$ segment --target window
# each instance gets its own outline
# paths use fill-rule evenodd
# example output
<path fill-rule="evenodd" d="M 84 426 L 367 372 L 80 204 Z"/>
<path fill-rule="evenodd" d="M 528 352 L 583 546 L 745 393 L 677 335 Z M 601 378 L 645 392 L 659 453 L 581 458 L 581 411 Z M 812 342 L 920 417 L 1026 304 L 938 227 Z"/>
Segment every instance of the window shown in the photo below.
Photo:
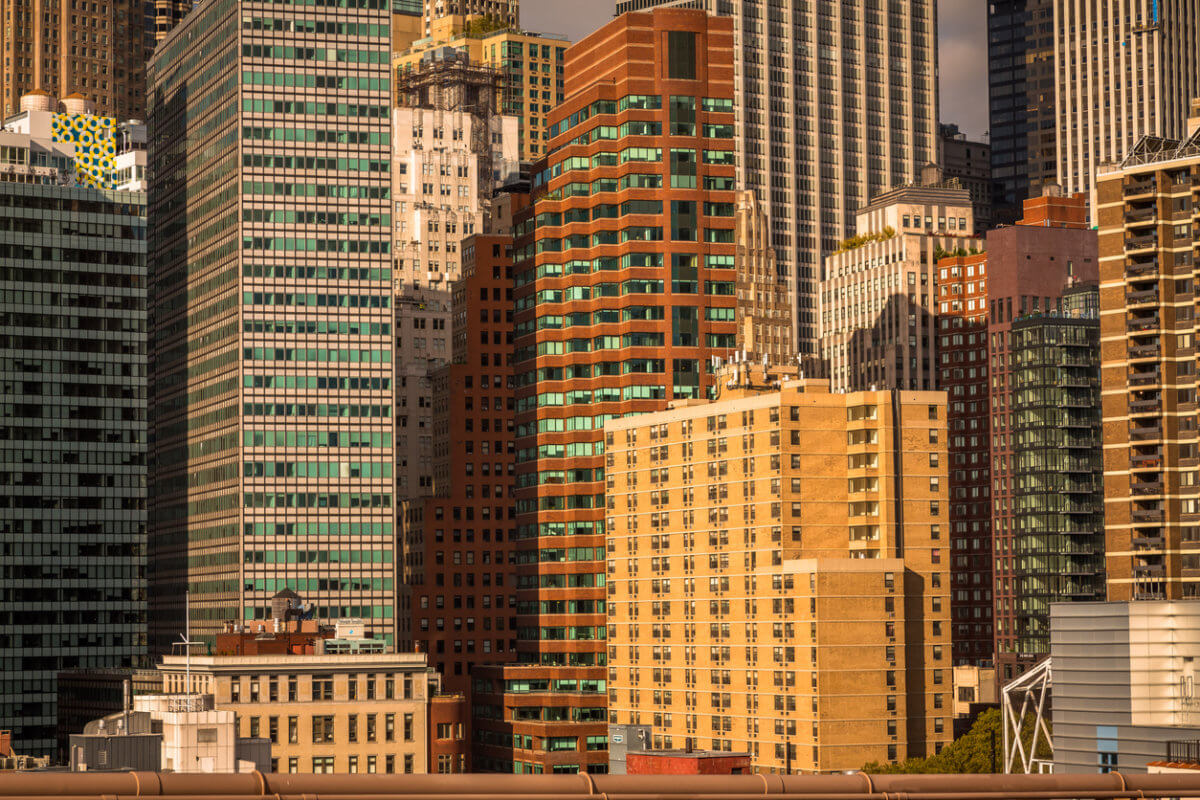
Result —
<path fill-rule="evenodd" d="M 385 715 L 385 741 L 391 742 L 395 740 L 395 714 L 390 713 Z"/>
<path fill-rule="evenodd" d="M 291 744 L 298 744 L 298 717 L 294 716 L 288 716 L 288 742 Z"/>
<path fill-rule="evenodd" d="M 313 743 L 332 743 L 334 740 L 334 715 L 314 715 L 312 718 L 312 739 Z"/>
<path fill-rule="evenodd" d="M 696 80 L 696 41 L 694 32 L 684 31 L 668 31 L 667 36 L 668 62 L 668 77 L 672 79 L 691 80 Z"/>
<path fill-rule="evenodd" d="M 334 757 L 330 756 L 323 756 L 321 757 L 313 757 L 312 762 L 312 774 L 326 774 L 334 772 Z"/>
<path fill-rule="evenodd" d="M 405 713 L 403 719 L 403 729 L 404 741 L 409 742 L 413 741 L 414 733 L 414 715 L 411 713 Z"/>

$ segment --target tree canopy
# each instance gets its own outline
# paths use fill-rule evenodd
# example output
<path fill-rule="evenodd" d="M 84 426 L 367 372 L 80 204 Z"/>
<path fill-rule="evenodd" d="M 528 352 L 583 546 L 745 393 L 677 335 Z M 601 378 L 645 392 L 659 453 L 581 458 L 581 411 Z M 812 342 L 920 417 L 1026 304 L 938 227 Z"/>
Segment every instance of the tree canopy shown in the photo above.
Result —
<path fill-rule="evenodd" d="M 945 746 L 941 752 L 928 758 L 911 758 L 896 764 L 873 762 L 864 765 L 862 772 L 878 774 L 992 773 L 992 735 L 995 742 L 995 766 L 997 771 L 1003 771 L 1003 739 L 1000 710 L 988 709 L 981 713 L 967 733 Z M 1033 733 L 1033 716 L 1028 715 L 1022 727 L 1022 738 L 1029 742 Z M 1039 744 L 1037 752 L 1039 758 L 1050 758 L 1050 745 L 1043 740 Z"/>

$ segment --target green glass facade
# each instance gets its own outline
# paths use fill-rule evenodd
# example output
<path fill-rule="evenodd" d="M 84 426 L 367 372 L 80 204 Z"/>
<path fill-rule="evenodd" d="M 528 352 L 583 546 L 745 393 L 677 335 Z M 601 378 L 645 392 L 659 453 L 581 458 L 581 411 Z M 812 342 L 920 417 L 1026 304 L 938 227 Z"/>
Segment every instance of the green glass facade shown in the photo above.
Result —
<path fill-rule="evenodd" d="M 1050 602 L 1104 600 L 1104 537 L 1099 364 L 1098 291 L 1094 285 L 1073 288 L 1064 294 L 1064 312 L 1029 315 L 1012 324 L 1014 464 L 1015 625 L 1018 655 L 1039 657 L 1049 653 Z"/>

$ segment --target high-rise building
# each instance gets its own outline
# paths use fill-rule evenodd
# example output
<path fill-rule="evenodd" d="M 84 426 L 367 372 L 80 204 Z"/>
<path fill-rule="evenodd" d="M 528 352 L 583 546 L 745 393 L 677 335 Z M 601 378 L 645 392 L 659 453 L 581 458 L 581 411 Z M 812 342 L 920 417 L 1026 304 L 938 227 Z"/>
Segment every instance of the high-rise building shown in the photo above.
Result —
<path fill-rule="evenodd" d="M 175 26 L 192 10 L 193 0 L 144 0 L 143 5 L 145 13 L 145 27 L 150 49 L 147 53 L 147 61 L 153 48 L 166 37 Z M 392 0 L 397 3 L 405 0 Z"/>
<path fill-rule="evenodd" d="M 938 162 L 946 179 L 957 179 L 963 188 L 969 192 L 973 206 L 974 234 L 981 236 L 993 227 L 993 187 L 991 175 L 991 148 L 988 142 L 971 140 L 954 124 L 939 124 L 939 155 Z"/>
<path fill-rule="evenodd" d="M 796 286 L 778 272 L 775 252 L 769 241 L 768 219 L 757 195 L 749 190 L 738 193 L 735 220 L 735 266 L 737 278 L 737 300 L 735 312 L 737 327 L 737 349 L 744 352 L 749 360 L 758 362 L 765 358 L 770 363 L 778 365 L 791 363 L 796 358 L 795 339 L 793 332 Z"/>
<path fill-rule="evenodd" d="M 520 13 L 519 0 L 424 0 L 425 35 L 429 36 L 436 21 L 447 17 L 471 15 L 479 15 L 490 18 L 514 28 L 519 26 Z"/>
<path fill-rule="evenodd" d="M 683 404 L 662 412 L 610 420 L 605 427 L 610 502 L 607 533 L 610 723 L 651 726 L 655 749 L 694 744 L 716 750 L 748 752 L 756 772 L 822 772 L 858 769 L 867 761 L 891 762 L 933 754 L 951 739 L 952 692 L 949 641 L 949 562 L 944 521 L 948 512 L 945 394 L 889 391 L 830 394 L 827 381 L 795 381 L 796 369 L 774 370 L 743 362 L 718 373 L 721 390 L 714 402 Z"/>
<path fill-rule="evenodd" d="M 1099 371 L 1098 287 L 1093 283 L 1073 286 L 1063 291 L 1061 309 L 1030 314 L 1011 323 L 1011 346 L 1013 510 L 1011 609 L 1001 617 L 1003 624 L 1012 626 L 1010 651 L 1022 665 L 1050 655 L 1050 603 L 1104 600 L 1104 520 L 1102 451 L 1099 446 L 1101 422 Z"/>
<path fill-rule="evenodd" d="M 1012 224 L 1022 216 L 1022 200 L 1041 193 L 1043 185 L 1057 180 L 1055 77 L 1055 45 L 1054 0 L 994 0 L 987 5 L 989 109 L 989 140 L 996 224 Z"/>
<path fill-rule="evenodd" d="M 33 755 L 55 755 L 57 671 L 76 669 L 98 670 L 133 666 L 146 651 L 146 195 L 116 183 L 116 163 L 135 156 L 126 150 L 132 140 L 145 140 L 111 118 L 30 109 L 8 118 L 0 137 L 0 289 L 5 307 L 0 312 L 0 398 L 4 421 L 0 431 L 0 657 L 0 729 L 11 730 L 21 752 Z M 41 94 L 34 104 L 57 105 Z"/>
<path fill-rule="evenodd" d="M 396 97 L 401 105 L 393 110 L 392 193 L 394 204 L 393 274 L 396 293 L 396 330 L 397 496 L 404 498 L 431 494 L 433 449 L 431 374 L 451 359 L 451 286 L 461 275 L 461 240 L 486 230 L 493 187 L 512 178 L 519 170 L 516 118 L 495 113 L 499 75 L 494 69 L 468 62 L 466 53 L 450 50 L 429 54 L 418 70 L 397 73 Z"/>
<path fill-rule="evenodd" d="M 856 235 L 839 243 L 837 250 L 827 258 L 820 290 L 821 351 L 834 391 L 859 391 L 874 388 L 929 390 L 937 388 L 938 370 L 935 326 L 938 259 L 961 251 L 964 255 L 981 244 L 974 235 L 973 208 L 970 196 L 956 180 L 942 181 L 935 169 L 929 169 L 919 184 L 898 188 L 877 196 L 858 212 Z"/>
<path fill-rule="evenodd" d="M 428 36 L 395 55 L 393 63 L 397 74 L 420 69 L 431 53 L 438 54 L 446 48 L 465 51 L 470 62 L 500 70 L 501 80 L 498 102 L 500 113 L 516 118 L 518 125 L 520 159 L 530 161 L 543 157 L 548 153 L 549 127 L 548 118 L 551 110 L 563 101 L 563 58 L 570 41 L 558 35 L 531 32 L 507 25 L 491 26 L 478 16 L 454 16 L 436 20 Z"/>
<path fill-rule="evenodd" d="M 731 353 L 736 344 L 735 290 L 732 24 L 695 10 L 658 10 L 621 16 L 571 48 L 566 59 L 566 101 L 552 116 L 552 157 L 535 168 L 533 207 L 518 217 L 515 274 L 516 329 L 517 643 L 520 664 L 484 671 L 476 685 L 476 768 L 506 771 L 605 771 L 607 743 L 603 687 L 606 679 L 604 421 L 619 416 L 661 410 L 670 399 L 700 399 L 712 383 L 707 368 L 711 355 Z M 528 695 L 530 686 L 545 686 L 557 696 Z"/>
<path fill-rule="evenodd" d="M 77 94 L 95 103 L 99 114 L 124 120 L 144 118 L 145 102 L 144 66 L 147 53 L 143 8 L 155 5 L 137 0 L 113 0 L 109 2 L 67 5 L 49 0 L 0 0 L 0 120 L 20 112 L 20 97 L 34 92 L 64 98 Z"/>
<path fill-rule="evenodd" d="M 1193 190 L 1200 182 L 1197 149 L 1200 109 L 1194 109 L 1188 139 L 1181 141 L 1148 137 L 1140 141 L 1120 165 L 1101 170 L 1096 179 L 1094 214 L 1099 226 L 1101 379 L 1103 414 L 1107 596 L 1110 601 L 1200 597 L 1200 508 L 1197 504 L 1198 462 L 1195 350 L 1197 330 L 1193 309 L 1195 246 Z"/>
<path fill-rule="evenodd" d="M 392 221 L 389 4 L 380 0 L 315 0 L 312 5 L 283 6 L 251 0 L 215 0 L 201 4 L 161 42 L 148 67 L 151 147 L 150 250 L 152 479 L 150 485 L 151 645 L 161 652 L 184 628 L 185 598 L 190 604 L 193 639 L 213 636 L 225 621 L 265 618 L 271 596 L 286 588 L 310 598 L 314 618 L 362 617 L 369 631 L 391 640 L 395 597 Z"/>
<path fill-rule="evenodd" d="M 917 181 L 923 167 L 936 161 L 938 92 L 935 2 L 920 0 L 890 6 L 877 0 L 862 4 L 797 3 L 791 0 L 702 0 L 705 10 L 731 18 L 734 24 L 736 152 L 738 187 L 755 191 L 766 208 L 779 268 L 798 282 L 796 339 L 802 354 L 819 356 L 820 318 L 819 287 L 824 259 L 856 232 L 856 213 L 884 191 Z M 662 0 L 654 5 L 697 6 L 696 0 Z M 631 9 L 630 3 L 618 2 L 617 13 Z M 631 0 L 634 6 L 646 6 L 645 0 Z"/>
<path fill-rule="evenodd" d="M 477 234 L 462 241 L 463 271 L 453 290 L 452 321 L 453 355 L 448 364 L 431 374 L 433 483 L 426 497 L 402 501 L 404 611 L 401 615 L 400 642 L 407 648 L 425 652 L 450 691 L 470 692 L 471 666 L 512 661 L 516 650 L 514 565 L 515 513 L 514 489 L 513 310 L 512 238 L 510 234 Z M 527 193 L 515 193 L 513 198 L 527 198 Z"/>
<path fill-rule="evenodd" d="M 1090 191 L 1099 166 L 1121 161 L 1142 135 L 1176 140 L 1186 136 L 1190 99 L 1200 96 L 1200 0 L 1165 2 L 1158 0 L 1131 0 L 1119 3 L 1082 4 L 1071 0 L 1054 0 L 1053 27 L 1057 181 L 1069 194 Z"/>
<path fill-rule="evenodd" d="M 1024 455 L 1018 468 L 1017 455 L 1053 431 L 1016 433 L 1015 408 L 1033 400 L 1029 391 L 1018 396 L 1011 325 L 1030 314 L 1060 313 L 1066 289 L 1081 282 L 1097 280 L 1096 235 L 1085 227 L 1086 203 L 1084 196 L 1064 197 L 1053 191 L 1024 202 L 1026 213 L 1020 224 L 989 231 L 985 253 L 943 259 L 938 266 L 938 336 L 941 387 L 948 392 L 950 424 L 950 460 L 953 648 L 955 664 L 987 666 L 999 660 L 1005 681 L 1034 662 L 1017 648 L 1015 609 L 1024 602 L 1018 593 L 1017 574 L 1036 558 L 1017 556 L 1018 534 L 1049 534 L 1049 526 L 1022 528 L 1042 519 L 1016 521 L 1016 512 L 1039 502 L 1022 470 L 1033 471 Z M 1045 508 L 1046 525 L 1071 520 L 1073 541 L 1096 535 L 1096 519 L 1083 515 L 1055 516 L 1062 508 Z M 1082 461 L 1100 457 L 1094 443 L 1072 429 L 1063 433 L 1057 444 Z M 1073 399 L 1087 391 L 1076 386 L 1070 393 Z"/>

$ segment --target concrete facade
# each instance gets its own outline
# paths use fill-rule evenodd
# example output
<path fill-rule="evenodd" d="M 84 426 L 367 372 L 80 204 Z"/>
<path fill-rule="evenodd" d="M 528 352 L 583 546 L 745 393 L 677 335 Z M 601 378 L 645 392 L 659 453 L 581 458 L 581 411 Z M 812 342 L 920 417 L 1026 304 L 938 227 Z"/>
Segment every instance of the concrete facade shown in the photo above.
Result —
<path fill-rule="evenodd" d="M 1200 600 L 1086 603 L 1056 603 L 1051 606 L 1051 656 L 1053 668 L 1053 710 L 1054 772 L 1061 773 L 1121 772 L 1134 774 L 1148 772 L 1148 764 L 1166 759 L 1168 741 L 1200 739 L 1200 703 L 1195 694 L 1195 671 L 1200 659 Z"/>

